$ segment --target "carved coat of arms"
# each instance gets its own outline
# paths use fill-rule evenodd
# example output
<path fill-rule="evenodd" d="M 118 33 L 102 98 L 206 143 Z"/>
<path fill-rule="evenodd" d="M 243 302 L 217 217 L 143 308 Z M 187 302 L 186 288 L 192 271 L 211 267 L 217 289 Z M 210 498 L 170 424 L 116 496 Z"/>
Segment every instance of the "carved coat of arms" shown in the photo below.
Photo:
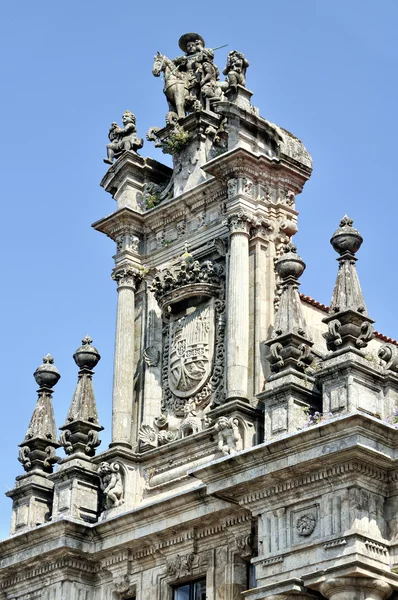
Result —
<path fill-rule="evenodd" d="M 169 367 L 169 387 L 174 395 L 181 398 L 187 398 L 192 396 L 205 384 L 211 373 L 214 354 L 215 324 L 215 317 L 214 300 L 210 300 L 190 313 L 177 319 L 170 324 Z"/>

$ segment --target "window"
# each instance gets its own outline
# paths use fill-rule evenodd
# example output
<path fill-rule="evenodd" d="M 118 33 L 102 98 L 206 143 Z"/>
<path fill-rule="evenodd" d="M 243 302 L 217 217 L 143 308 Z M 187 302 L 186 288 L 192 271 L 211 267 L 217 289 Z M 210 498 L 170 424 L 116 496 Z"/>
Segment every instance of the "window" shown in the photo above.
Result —
<path fill-rule="evenodd" d="M 197 581 L 184 584 L 173 589 L 173 600 L 206 600 L 206 579 L 202 579 Z"/>

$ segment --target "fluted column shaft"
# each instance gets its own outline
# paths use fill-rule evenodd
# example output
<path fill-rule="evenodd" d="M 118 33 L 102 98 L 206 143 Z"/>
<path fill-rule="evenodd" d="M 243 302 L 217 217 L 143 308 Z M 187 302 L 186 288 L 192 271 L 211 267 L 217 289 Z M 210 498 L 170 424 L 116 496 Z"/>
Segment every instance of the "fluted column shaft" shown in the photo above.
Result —
<path fill-rule="evenodd" d="M 112 416 L 112 446 L 121 445 L 131 448 L 131 430 L 133 410 L 134 370 L 134 361 L 135 339 L 134 331 L 135 323 L 135 292 L 139 277 L 139 272 L 131 267 L 125 267 L 115 271 L 113 277 L 118 283 L 118 294 L 114 366 Z"/>
<path fill-rule="evenodd" d="M 227 399 L 247 397 L 248 383 L 249 330 L 249 235 L 250 229 L 248 221 L 240 216 L 231 216 L 228 222 L 230 230 L 230 245 L 228 279 L 227 312 L 227 375 L 226 379 L 227 385 L 226 395 Z"/>

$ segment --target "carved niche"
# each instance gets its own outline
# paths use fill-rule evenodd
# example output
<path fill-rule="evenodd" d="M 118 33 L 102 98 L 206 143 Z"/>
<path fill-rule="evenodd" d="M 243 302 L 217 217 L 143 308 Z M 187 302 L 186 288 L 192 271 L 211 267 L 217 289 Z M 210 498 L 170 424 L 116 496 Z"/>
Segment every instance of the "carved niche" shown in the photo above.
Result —
<path fill-rule="evenodd" d="M 224 297 L 225 281 L 224 256 L 218 260 L 195 261 L 187 252 L 177 264 L 164 270 L 155 278 L 152 290 L 162 310 L 163 323 L 162 378 L 163 395 L 160 414 L 149 433 L 147 424 L 140 432 L 140 439 L 145 444 L 150 433 L 153 445 L 161 445 L 198 432 L 207 427 L 209 422 L 207 415 L 211 405 L 220 404 L 223 400 L 225 305 Z"/>

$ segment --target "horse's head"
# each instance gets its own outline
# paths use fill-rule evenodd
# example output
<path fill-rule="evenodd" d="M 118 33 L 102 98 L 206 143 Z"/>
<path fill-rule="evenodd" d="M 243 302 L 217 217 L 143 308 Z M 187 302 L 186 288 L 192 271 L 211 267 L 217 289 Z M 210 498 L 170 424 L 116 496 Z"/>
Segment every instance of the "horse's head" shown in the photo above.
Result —
<path fill-rule="evenodd" d="M 165 56 L 163 55 L 159 52 L 158 51 L 154 58 L 154 64 L 153 62 L 152 72 L 154 76 L 159 77 L 165 66 Z"/>

